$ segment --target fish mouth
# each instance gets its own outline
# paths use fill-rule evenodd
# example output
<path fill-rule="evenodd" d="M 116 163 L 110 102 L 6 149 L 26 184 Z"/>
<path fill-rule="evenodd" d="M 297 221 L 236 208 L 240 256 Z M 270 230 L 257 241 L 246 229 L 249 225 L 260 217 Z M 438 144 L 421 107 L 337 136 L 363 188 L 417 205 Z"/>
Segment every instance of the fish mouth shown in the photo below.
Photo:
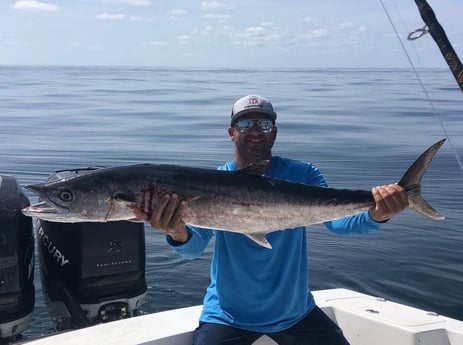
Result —
<path fill-rule="evenodd" d="M 45 184 L 41 183 L 39 184 L 34 184 L 25 186 L 25 188 L 31 191 L 36 194 L 39 198 L 39 202 L 31 205 L 23 209 L 22 213 L 27 216 L 35 216 L 41 218 L 48 216 L 56 216 L 68 214 L 70 210 L 64 207 L 55 205 L 51 202 L 43 201 L 43 199 L 47 199 L 46 196 L 46 191 Z"/>
<path fill-rule="evenodd" d="M 29 206 L 23 209 L 22 208 L 22 213 L 27 216 L 48 215 L 62 215 L 67 213 L 69 212 L 65 209 L 59 209 L 55 206 L 51 205 L 45 201 L 42 201 L 35 204 Z"/>

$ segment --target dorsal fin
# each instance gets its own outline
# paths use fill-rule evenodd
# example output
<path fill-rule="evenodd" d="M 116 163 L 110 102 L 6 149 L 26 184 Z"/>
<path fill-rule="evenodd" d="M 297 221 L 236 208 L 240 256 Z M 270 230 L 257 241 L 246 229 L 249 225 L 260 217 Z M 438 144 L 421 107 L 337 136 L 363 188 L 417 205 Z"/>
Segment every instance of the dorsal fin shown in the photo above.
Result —
<path fill-rule="evenodd" d="M 243 168 L 238 171 L 241 173 L 243 173 L 258 176 L 263 176 L 262 172 L 267 168 L 270 162 L 269 160 L 261 160 L 261 161 L 254 163 L 252 163 Z"/>

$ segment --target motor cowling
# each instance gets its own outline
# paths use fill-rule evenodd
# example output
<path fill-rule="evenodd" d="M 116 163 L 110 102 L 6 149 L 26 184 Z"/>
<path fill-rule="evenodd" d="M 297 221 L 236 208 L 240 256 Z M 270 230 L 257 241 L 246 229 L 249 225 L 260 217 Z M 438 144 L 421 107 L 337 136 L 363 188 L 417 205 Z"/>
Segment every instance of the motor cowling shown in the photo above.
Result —
<path fill-rule="evenodd" d="M 145 240 L 143 223 L 124 221 L 101 223 L 88 222 L 76 223 L 62 223 L 39 220 L 37 224 L 37 237 L 40 262 L 41 281 L 48 309 L 56 330 L 79 328 L 102 322 L 106 322 L 137 315 L 146 295 L 147 286 L 145 276 Z M 92 168 L 54 172 L 47 181 L 61 180 L 81 174 L 91 173 Z"/>
<path fill-rule="evenodd" d="M 29 199 L 22 193 L 21 188 L 13 176 L 0 176 L 0 340 L 13 340 L 28 327 L 31 321 L 35 302 L 34 275 L 34 243 L 32 219 L 23 215 L 20 209 L 29 206 Z"/>

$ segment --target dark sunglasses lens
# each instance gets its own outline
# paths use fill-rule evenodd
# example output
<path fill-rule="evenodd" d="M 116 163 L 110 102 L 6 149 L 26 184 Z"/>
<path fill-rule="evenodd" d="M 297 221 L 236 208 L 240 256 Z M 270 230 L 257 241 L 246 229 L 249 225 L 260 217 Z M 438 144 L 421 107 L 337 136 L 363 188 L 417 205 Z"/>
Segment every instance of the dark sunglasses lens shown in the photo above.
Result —
<path fill-rule="evenodd" d="M 236 126 L 240 132 L 245 132 L 251 129 L 253 129 L 252 128 L 254 124 L 254 120 L 246 119 L 244 119 L 237 122 Z"/>
<path fill-rule="evenodd" d="M 273 128 L 273 124 L 271 120 L 265 119 L 256 120 L 250 119 L 244 119 L 239 121 L 238 121 L 236 125 L 237 129 L 241 132 L 245 132 L 248 131 L 253 128 L 253 127 L 256 122 L 258 126 L 262 132 L 267 133 L 267 134 L 271 132 Z"/>
<path fill-rule="evenodd" d="M 261 130 L 265 133 L 269 133 L 271 132 L 273 128 L 273 123 L 269 120 L 266 119 L 262 120 L 258 120 L 258 125 Z"/>

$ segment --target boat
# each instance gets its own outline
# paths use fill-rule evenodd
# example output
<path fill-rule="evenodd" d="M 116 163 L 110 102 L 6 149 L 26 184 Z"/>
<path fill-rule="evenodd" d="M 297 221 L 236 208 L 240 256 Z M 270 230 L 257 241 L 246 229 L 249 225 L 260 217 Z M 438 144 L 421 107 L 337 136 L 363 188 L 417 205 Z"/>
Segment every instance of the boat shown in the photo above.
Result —
<path fill-rule="evenodd" d="M 434 313 L 425 311 L 391 301 L 350 290 L 341 288 L 314 291 L 313 295 L 318 306 L 341 327 L 351 345 L 463 345 L 463 322 Z M 102 344 L 123 345 L 192 345 L 193 332 L 197 325 L 202 306 L 195 306 L 148 314 L 62 333 L 28 342 L 27 345 L 84 345 Z M 252 345 L 278 345 L 272 339 L 266 336 L 262 336 Z"/>

